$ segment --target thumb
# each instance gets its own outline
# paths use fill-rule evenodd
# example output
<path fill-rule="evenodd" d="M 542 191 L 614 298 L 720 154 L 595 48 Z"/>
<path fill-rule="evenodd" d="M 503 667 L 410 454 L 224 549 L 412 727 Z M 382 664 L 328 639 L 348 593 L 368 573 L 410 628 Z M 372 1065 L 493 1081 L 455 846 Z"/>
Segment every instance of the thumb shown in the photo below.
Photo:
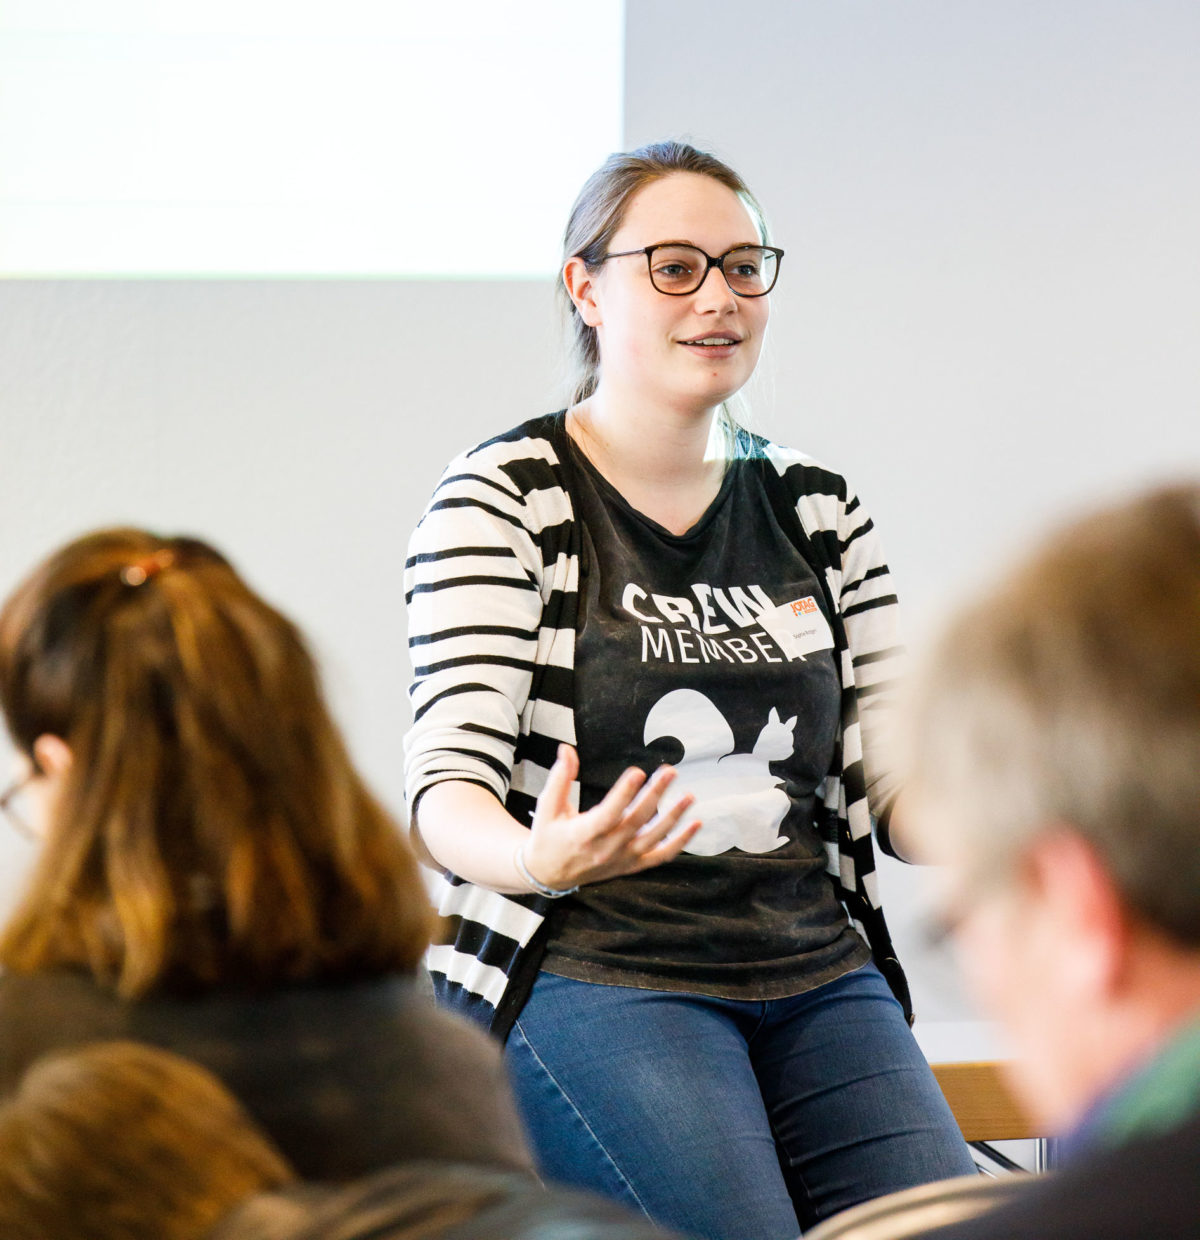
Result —
<path fill-rule="evenodd" d="M 564 816 L 569 810 L 569 789 L 577 774 L 579 766 L 577 753 L 571 745 L 559 744 L 556 759 L 550 770 L 546 783 L 537 799 L 537 810 L 539 814 L 547 814 L 553 817 Z"/>

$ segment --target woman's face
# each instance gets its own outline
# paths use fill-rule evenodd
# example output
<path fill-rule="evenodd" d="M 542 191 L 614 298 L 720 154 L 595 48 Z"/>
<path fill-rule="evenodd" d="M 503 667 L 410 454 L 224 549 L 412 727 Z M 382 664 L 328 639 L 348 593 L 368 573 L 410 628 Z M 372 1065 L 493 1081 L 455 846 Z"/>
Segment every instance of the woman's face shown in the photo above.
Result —
<path fill-rule="evenodd" d="M 579 310 L 597 331 L 601 362 L 600 387 L 607 392 L 624 391 L 640 403 L 648 399 L 684 412 L 708 412 L 742 387 L 751 376 L 759 356 L 769 315 L 769 295 L 755 298 L 736 297 L 718 269 L 710 269 L 698 291 L 682 296 L 665 295 L 653 288 L 644 254 L 609 259 L 588 282 L 587 299 Z M 758 245 L 762 240 L 750 211 L 733 191 L 709 176 L 678 172 L 647 185 L 630 200 L 623 222 L 609 245 L 610 254 L 670 241 L 689 243 L 716 257 L 741 244 Z"/>

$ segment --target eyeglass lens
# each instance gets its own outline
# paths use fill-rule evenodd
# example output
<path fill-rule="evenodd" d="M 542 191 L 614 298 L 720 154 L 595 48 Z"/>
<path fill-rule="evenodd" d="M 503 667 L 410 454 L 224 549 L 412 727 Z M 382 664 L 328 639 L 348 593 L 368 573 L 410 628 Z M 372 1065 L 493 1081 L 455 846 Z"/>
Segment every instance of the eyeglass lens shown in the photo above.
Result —
<path fill-rule="evenodd" d="M 656 246 L 649 257 L 652 283 L 660 292 L 679 295 L 691 292 L 700 286 L 708 270 L 708 256 L 697 248 L 685 245 Z M 764 247 L 744 246 L 730 251 L 722 258 L 722 269 L 728 285 L 734 292 L 744 296 L 759 296 L 769 291 L 774 286 L 778 264 L 776 253 Z"/>

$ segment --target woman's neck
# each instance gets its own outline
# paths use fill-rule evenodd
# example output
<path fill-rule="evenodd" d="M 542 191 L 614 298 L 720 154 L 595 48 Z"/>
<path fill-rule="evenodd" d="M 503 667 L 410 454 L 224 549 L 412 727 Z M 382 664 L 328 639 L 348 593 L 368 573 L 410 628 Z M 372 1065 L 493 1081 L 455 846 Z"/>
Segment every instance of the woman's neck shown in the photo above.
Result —
<path fill-rule="evenodd" d="M 566 430 L 595 467 L 634 508 L 678 535 L 686 532 L 701 517 L 719 491 L 727 463 L 715 409 L 691 413 L 649 408 L 635 408 L 607 397 L 601 389 L 567 413 Z"/>

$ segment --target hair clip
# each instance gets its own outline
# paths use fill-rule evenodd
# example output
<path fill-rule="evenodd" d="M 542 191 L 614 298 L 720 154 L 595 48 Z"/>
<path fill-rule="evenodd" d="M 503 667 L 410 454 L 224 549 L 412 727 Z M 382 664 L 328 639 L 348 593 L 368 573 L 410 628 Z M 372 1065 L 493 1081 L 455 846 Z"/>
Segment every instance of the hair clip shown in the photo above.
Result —
<path fill-rule="evenodd" d="M 120 569 L 120 579 L 126 586 L 137 587 L 171 566 L 175 563 L 175 553 L 168 549 L 162 549 Z"/>

